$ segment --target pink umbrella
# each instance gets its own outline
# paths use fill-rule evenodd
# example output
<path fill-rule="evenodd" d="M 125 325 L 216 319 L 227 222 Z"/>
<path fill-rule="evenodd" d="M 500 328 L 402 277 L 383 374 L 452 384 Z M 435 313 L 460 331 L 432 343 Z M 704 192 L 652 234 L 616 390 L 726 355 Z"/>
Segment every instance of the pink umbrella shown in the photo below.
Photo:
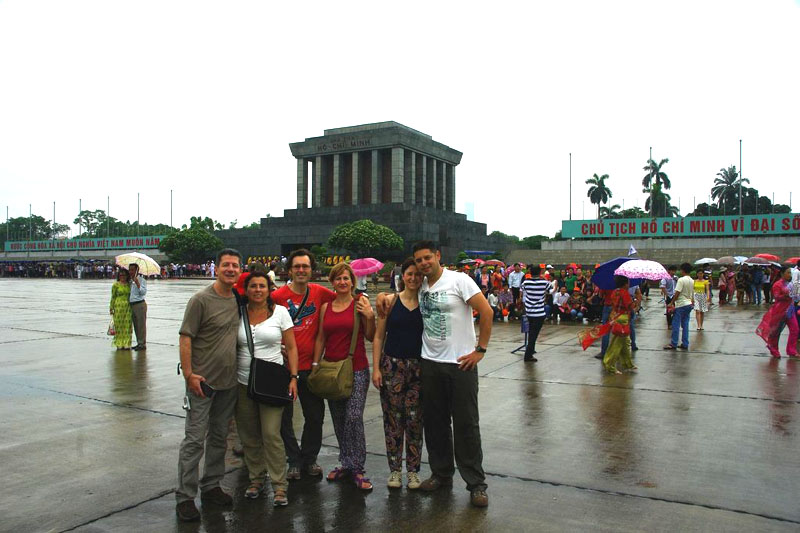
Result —
<path fill-rule="evenodd" d="M 482 265 L 487 262 L 486 261 L 482 259 L 478 258 L 477 258 L 474 260 L 477 265 Z"/>
<path fill-rule="evenodd" d="M 656 280 L 667 279 L 671 276 L 662 265 L 654 261 L 646 260 L 632 260 L 621 264 L 614 272 L 614 275 L 619 275 L 624 276 L 630 279 L 639 279 Z"/>
<path fill-rule="evenodd" d="M 356 276 L 365 276 L 379 271 L 383 268 L 384 264 L 376 259 L 372 258 L 361 258 L 350 261 L 350 265 Z"/>
<path fill-rule="evenodd" d="M 501 261 L 496 259 L 493 259 L 486 261 L 485 265 L 498 266 L 504 267 L 507 265 Z"/>

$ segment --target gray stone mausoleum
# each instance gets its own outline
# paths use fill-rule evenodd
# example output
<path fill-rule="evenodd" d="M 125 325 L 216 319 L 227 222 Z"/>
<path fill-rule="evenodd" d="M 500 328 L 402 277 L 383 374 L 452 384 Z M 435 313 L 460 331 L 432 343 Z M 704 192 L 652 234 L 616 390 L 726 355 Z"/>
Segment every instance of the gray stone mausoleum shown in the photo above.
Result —
<path fill-rule="evenodd" d="M 455 212 L 456 167 L 461 161 L 462 153 L 436 141 L 430 136 L 395 122 L 383 122 L 371 124 L 325 130 L 323 136 L 308 138 L 304 141 L 289 144 L 292 154 L 297 159 L 297 208 L 285 210 L 283 217 L 261 218 L 261 228 L 250 230 L 227 230 L 216 232 L 226 245 L 238 248 L 245 256 L 287 254 L 293 249 L 325 243 L 335 226 L 361 219 L 370 219 L 375 223 L 388 226 L 404 238 L 406 249 L 396 257 L 408 254 L 414 241 L 429 239 L 441 244 L 444 258 L 451 261 L 460 250 L 501 250 L 507 245 L 504 241 L 491 239 L 486 235 L 486 224 L 468 221 L 465 215 Z"/>

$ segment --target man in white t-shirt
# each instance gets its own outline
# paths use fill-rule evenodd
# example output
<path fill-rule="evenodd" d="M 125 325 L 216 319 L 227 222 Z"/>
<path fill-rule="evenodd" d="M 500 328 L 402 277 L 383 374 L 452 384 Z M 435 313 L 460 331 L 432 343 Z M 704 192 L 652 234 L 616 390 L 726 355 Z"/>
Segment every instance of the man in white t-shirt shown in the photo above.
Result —
<path fill-rule="evenodd" d="M 425 278 L 419 291 L 419 298 L 424 327 L 421 363 L 425 438 L 432 476 L 421 484 L 420 489 L 430 492 L 452 484 L 452 478 L 455 472 L 454 459 L 471 495 L 471 504 L 479 508 L 488 506 L 487 486 L 483 469 L 478 406 L 478 380 L 477 365 L 483 358 L 491 335 L 493 312 L 486 299 L 472 280 L 465 274 L 444 269 L 440 264 L 441 254 L 433 242 L 423 241 L 413 245 L 415 263 Z M 477 344 L 473 320 L 473 309 L 479 313 L 479 335 Z"/>
<path fill-rule="evenodd" d="M 678 279 L 672 298 L 668 302 L 667 306 L 674 306 L 674 316 L 672 324 L 672 333 L 671 342 L 663 348 L 671 351 L 677 348 L 688 350 L 689 346 L 689 317 L 693 307 L 692 300 L 692 296 L 694 293 L 694 281 L 691 276 L 692 266 L 688 263 L 683 263 L 680 267 L 682 277 Z M 679 332 L 682 328 L 681 342 L 679 345 Z"/>
<path fill-rule="evenodd" d="M 800 262 L 799 260 L 791 270 L 792 278 L 792 282 L 791 293 L 795 302 L 800 301 Z"/>

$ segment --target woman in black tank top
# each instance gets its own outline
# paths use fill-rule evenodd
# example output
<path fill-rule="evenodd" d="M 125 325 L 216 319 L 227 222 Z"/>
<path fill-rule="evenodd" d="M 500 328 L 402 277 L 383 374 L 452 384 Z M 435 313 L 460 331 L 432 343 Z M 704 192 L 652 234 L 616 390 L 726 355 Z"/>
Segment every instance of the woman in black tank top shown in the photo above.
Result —
<path fill-rule="evenodd" d="M 373 384 L 380 392 L 384 421 L 385 438 L 390 475 L 386 485 L 390 488 L 402 488 L 402 467 L 404 442 L 406 453 L 407 487 L 413 490 L 420 487 L 419 471 L 423 437 L 422 405 L 420 400 L 421 378 L 420 369 L 423 323 L 418 301 L 418 291 L 423 279 L 412 258 L 404 260 L 401 270 L 401 292 L 393 296 L 388 315 L 378 319 L 373 345 Z"/>

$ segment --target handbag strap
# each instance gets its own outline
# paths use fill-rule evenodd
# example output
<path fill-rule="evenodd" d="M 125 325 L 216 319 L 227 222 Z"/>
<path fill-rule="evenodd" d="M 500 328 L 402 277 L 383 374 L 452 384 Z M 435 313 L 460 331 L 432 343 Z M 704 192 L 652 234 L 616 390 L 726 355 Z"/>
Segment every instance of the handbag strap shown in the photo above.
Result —
<path fill-rule="evenodd" d="M 357 296 L 354 300 L 354 323 L 349 350 L 348 357 L 352 357 L 355 350 L 358 335 L 359 331 L 360 321 L 357 310 L 356 304 L 357 300 L 360 296 Z"/>
<path fill-rule="evenodd" d="M 254 344 L 251 325 L 249 319 L 246 303 L 242 302 L 241 309 L 241 316 L 247 340 L 248 349 L 252 358 L 250 359 L 254 358 Z"/>

